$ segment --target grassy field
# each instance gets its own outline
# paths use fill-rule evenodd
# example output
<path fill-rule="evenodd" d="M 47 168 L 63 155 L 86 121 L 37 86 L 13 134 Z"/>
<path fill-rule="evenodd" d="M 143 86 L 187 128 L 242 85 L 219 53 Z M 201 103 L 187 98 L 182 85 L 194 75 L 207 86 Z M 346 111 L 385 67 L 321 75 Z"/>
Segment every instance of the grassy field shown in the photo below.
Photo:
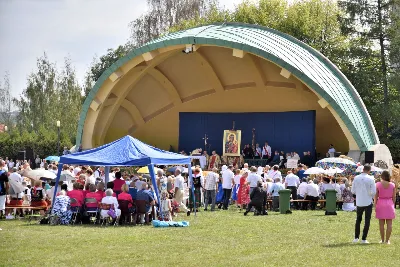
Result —
<path fill-rule="evenodd" d="M 352 244 L 355 217 L 355 213 L 338 212 L 338 216 L 324 216 L 322 211 L 295 211 L 290 216 L 271 212 L 269 216 L 244 216 L 233 207 L 229 211 L 200 212 L 197 217 L 180 215 L 177 219 L 188 219 L 190 226 L 186 228 L 154 228 L 150 226 L 122 227 L 74 226 L 57 226 L 29 225 L 24 221 L 0 221 L 0 266 L 121 266 L 125 265 L 144 266 L 261 266 L 398 266 L 400 250 L 400 223 L 396 220 L 393 225 L 394 229 L 390 245 L 379 245 L 378 221 L 373 218 L 368 238 L 370 245 Z"/>

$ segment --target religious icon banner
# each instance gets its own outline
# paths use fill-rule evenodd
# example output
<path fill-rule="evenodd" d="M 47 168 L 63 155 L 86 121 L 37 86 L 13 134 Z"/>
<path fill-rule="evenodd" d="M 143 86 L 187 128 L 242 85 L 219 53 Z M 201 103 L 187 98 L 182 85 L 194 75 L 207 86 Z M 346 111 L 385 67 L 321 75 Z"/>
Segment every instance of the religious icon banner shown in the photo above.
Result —
<path fill-rule="evenodd" d="M 239 130 L 234 131 L 230 130 L 224 130 L 223 141 L 223 156 L 240 156 L 241 138 L 241 131 Z"/>

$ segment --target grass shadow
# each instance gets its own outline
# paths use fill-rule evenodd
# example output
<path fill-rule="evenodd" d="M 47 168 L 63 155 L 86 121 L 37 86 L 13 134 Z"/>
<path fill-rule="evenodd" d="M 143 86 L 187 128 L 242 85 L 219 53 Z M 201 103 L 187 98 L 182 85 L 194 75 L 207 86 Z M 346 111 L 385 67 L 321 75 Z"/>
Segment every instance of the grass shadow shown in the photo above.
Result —
<path fill-rule="evenodd" d="M 343 247 L 358 246 L 373 246 L 380 245 L 377 243 L 371 243 L 367 244 L 355 243 L 357 244 L 350 242 L 343 242 L 345 243 L 330 244 L 326 245 L 322 245 L 322 247 L 327 248 L 339 248 Z"/>

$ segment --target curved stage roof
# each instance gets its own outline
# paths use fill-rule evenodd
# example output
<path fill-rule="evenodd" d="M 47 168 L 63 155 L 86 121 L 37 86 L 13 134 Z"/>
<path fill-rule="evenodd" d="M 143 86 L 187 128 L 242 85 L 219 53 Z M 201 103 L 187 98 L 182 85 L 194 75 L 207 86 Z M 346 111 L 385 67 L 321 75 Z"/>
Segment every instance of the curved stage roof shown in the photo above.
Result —
<path fill-rule="evenodd" d="M 81 144 L 85 134 L 92 135 L 98 120 L 103 121 L 101 137 L 96 137 L 100 140 L 104 140 L 104 137 L 119 106 L 123 106 L 127 109 L 134 109 L 131 113 L 134 118 L 138 113 L 135 107 L 128 107 L 124 99 L 128 93 L 122 91 L 131 89 L 143 77 L 143 73 L 148 71 L 167 58 L 176 55 L 182 55 L 182 47 L 189 47 L 193 45 L 194 50 L 204 47 L 220 47 L 233 49 L 233 54 L 240 58 L 246 53 L 273 63 L 282 68 L 281 76 L 285 76 L 285 72 L 293 75 L 318 96 L 318 102 L 323 108 L 328 107 L 349 140 L 352 139 L 359 151 L 367 151 L 371 146 L 379 143 L 378 137 L 370 117 L 357 91 L 342 73 L 326 58 L 319 52 L 291 36 L 272 29 L 253 25 L 233 23 L 227 23 L 203 26 L 167 35 L 151 42 L 131 52 L 119 60 L 103 73 L 85 100 L 80 117 L 77 135 L 77 144 Z M 174 105 L 185 101 L 174 88 L 174 86 L 168 79 L 164 79 L 164 86 Z M 215 73 L 209 77 L 216 92 L 227 89 Z M 113 106 L 106 118 L 98 118 L 106 101 Z M 119 83 L 127 74 L 137 77 L 130 83 Z M 142 114 L 142 118 L 137 118 L 137 120 L 147 123 L 146 117 Z M 208 64 L 204 67 L 213 70 L 213 66 Z M 90 108 L 93 113 L 88 119 Z M 154 77 L 161 73 L 153 73 Z M 164 111 L 160 110 L 159 114 L 152 114 L 156 116 Z M 354 145 L 350 149 L 354 149 Z"/>

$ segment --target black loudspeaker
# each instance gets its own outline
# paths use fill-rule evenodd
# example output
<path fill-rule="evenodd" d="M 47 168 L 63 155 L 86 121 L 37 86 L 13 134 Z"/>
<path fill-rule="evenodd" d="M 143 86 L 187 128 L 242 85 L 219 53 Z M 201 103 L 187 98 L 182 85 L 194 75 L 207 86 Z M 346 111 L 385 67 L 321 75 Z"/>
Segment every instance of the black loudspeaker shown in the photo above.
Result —
<path fill-rule="evenodd" d="M 339 152 L 335 152 L 334 155 L 334 157 L 338 157 L 343 153 Z"/>
<path fill-rule="evenodd" d="M 33 149 L 29 148 L 28 148 L 24 151 L 26 152 L 25 155 L 25 159 L 27 160 L 31 160 L 31 162 L 34 162 L 34 153 Z"/>
<path fill-rule="evenodd" d="M 26 152 L 24 151 L 19 151 L 17 156 L 17 160 L 25 160 L 26 158 Z"/>
<path fill-rule="evenodd" d="M 374 151 L 366 151 L 365 154 L 365 163 L 371 164 L 374 163 Z"/>

